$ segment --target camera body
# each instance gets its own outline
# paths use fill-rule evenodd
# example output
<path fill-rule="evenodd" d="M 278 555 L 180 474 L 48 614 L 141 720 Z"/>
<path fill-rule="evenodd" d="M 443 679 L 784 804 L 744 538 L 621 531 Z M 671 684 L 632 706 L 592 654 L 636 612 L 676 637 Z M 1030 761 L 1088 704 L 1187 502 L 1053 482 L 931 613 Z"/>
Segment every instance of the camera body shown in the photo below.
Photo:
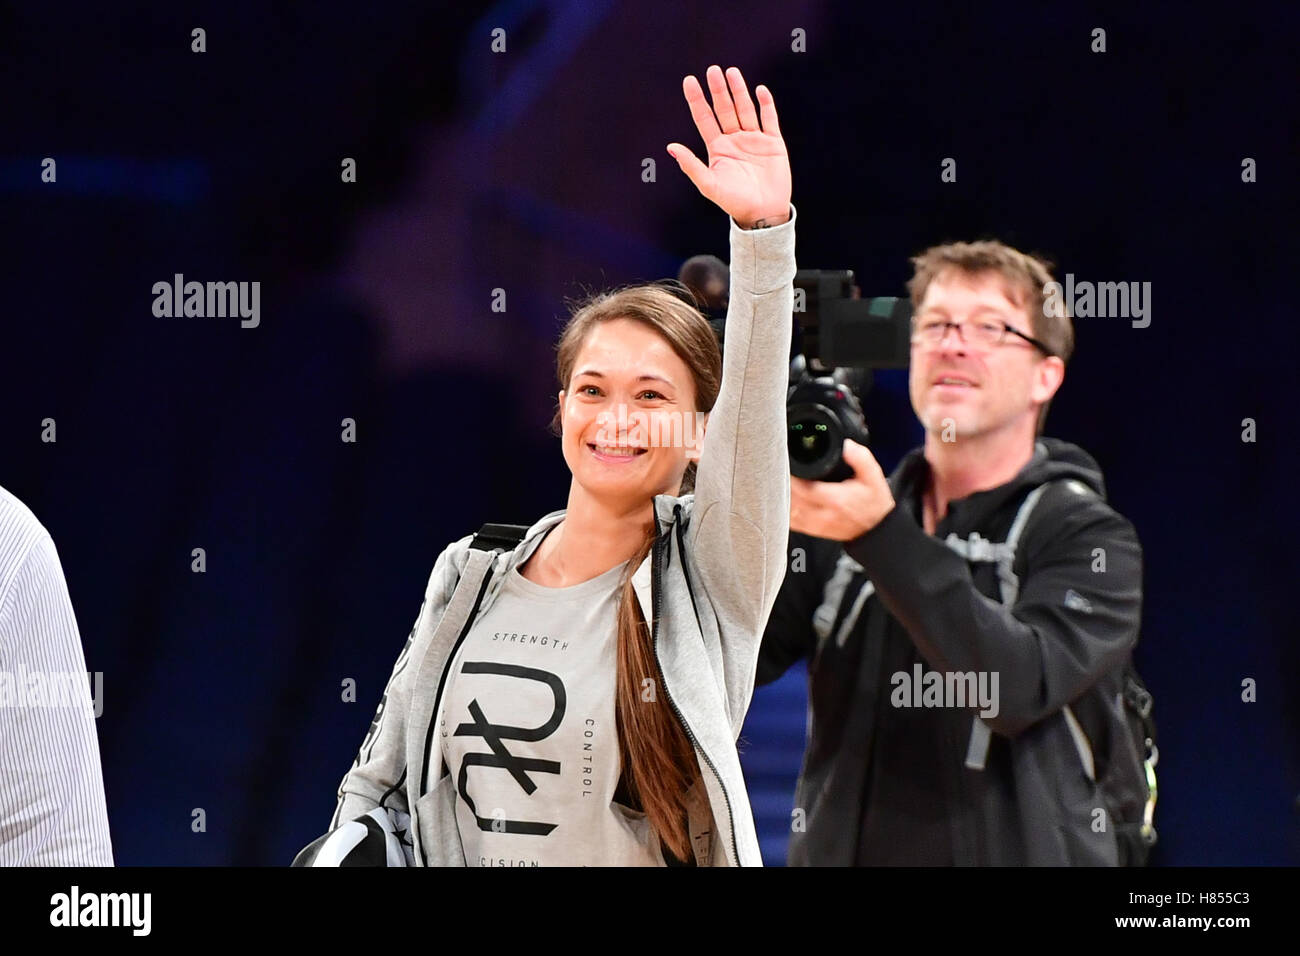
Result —
<path fill-rule="evenodd" d="M 789 455 L 792 476 L 835 483 L 852 477 L 853 471 L 843 459 L 842 450 L 845 437 L 866 446 L 870 436 L 860 399 L 871 388 L 873 368 L 906 368 L 910 359 L 911 309 L 909 300 L 892 297 L 861 298 L 851 270 L 801 270 L 796 274 L 794 316 L 796 329 L 787 403 Z"/>
<path fill-rule="evenodd" d="M 794 282 L 794 314 L 787 415 L 790 466 L 792 475 L 812 480 L 843 481 L 854 474 L 841 455 L 845 437 L 866 445 L 870 437 L 860 399 L 871 387 L 873 368 L 906 368 L 910 360 L 911 308 L 908 299 L 891 297 L 861 298 L 851 270 L 798 270 Z M 713 256 L 695 256 L 682 266 L 678 279 L 710 322 L 722 346 L 725 338 L 725 316 L 729 295 L 728 267 Z"/>

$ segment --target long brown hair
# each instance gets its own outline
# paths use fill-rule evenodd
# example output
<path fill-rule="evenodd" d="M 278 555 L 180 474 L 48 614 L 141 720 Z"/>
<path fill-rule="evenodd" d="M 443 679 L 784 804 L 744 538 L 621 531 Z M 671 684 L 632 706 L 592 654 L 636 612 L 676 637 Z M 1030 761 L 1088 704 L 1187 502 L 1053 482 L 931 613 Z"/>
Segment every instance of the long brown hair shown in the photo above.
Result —
<path fill-rule="evenodd" d="M 679 859 L 689 859 L 691 852 L 684 795 L 700 775 L 690 739 L 669 705 L 651 642 L 651 633 L 642 614 L 630 578 L 653 548 L 655 524 L 653 518 L 624 578 L 617 616 L 617 673 L 615 706 L 620 758 L 625 781 L 634 802 L 639 803 L 662 843 Z M 696 411 L 710 412 L 721 387 L 722 359 L 716 336 L 701 312 L 663 284 L 627 287 L 595 295 L 579 305 L 566 324 L 557 345 L 557 376 L 561 388 L 567 390 L 577 357 L 590 331 L 599 323 L 622 318 L 642 322 L 660 334 L 689 368 L 693 379 Z M 693 492 L 696 464 L 690 461 L 683 476 L 681 494 Z M 561 409 L 557 408 L 550 429 L 560 435 Z"/>

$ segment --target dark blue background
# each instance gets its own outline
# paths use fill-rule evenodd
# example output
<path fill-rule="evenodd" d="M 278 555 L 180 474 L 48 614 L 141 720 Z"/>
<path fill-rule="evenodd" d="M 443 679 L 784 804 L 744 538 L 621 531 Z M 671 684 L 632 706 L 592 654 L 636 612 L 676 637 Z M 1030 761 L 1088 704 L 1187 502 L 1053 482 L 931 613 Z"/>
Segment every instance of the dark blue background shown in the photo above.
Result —
<path fill-rule="evenodd" d="M 1138 662 L 1155 696 L 1161 742 L 1158 864 L 1294 863 L 1300 861 L 1295 524 L 1294 307 L 1297 123 L 1293 14 L 1183 8 L 1179 14 L 789 3 L 583 2 L 493 6 L 334 2 L 86 5 L 0 3 L 0 182 L 5 270 L 0 483 L 26 501 L 55 536 L 92 669 L 105 672 L 100 734 L 115 855 L 121 864 L 282 864 L 323 828 L 441 549 L 487 520 L 529 523 L 565 503 L 569 476 L 548 424 L 555 399 L 552 345 L 569 295 L 619 282 L 666 277 L 691 253 L 726 254 L 726 220 L 677 170 L 664 144 L 700 146 L 680 93 L 680 76 L 720 62 L 773 89 L 793 163 L 801 267 L 854 268 L 866 294 L 902 294 L 911 255 L 940 240 L 991 236 L 1049 256 L 1080 280 L 1152 282 L 1151 327 L 1113 318 L 1077 320 L 1079 346 L 1047 431 L 1091 450 L 1105 470 L 1112 502 L 1135 523 L 1146 550 L 1146 611 Z M 781 862 L 804 730 L 801 672 L 755 694 L 743 755 L 768 862 Z M 262 326 L 243 330 L 236 319 L 155 319 L 151 286 L 180 272 L 195 280 L 262 282 Z M 888 373 L 866 401 L 876 453 L 887 470 L 920 438 L 901 373 Z M 340 183 L 342 157 L 357 159 L 358 183 Z M 58 183 L 39 182 L 45 156 L 58 160 Z M 189 52 L 194 26 L 206 28 L 208 53 Z M 1090 53 L 1091 29 L 1107 29 L 1107 53 Z M 957 159 L 958 182 L 940 183 L 942 158 Z M 1259 182 L 1241 183 L 1245 156 L 1257 159 Z M 489 51 L 495 26 L 507 29 L 507 53 Z M 357 420 L 358 442 L 340 441 L 342 418 Z M 45 417 L 57 421 L 57 444 L 39 441 Z M 206 549 L 207 573 L 190 572 L 194 547 Z M 1245 677 L 1258 681 L 1258 702 L 1240 701 Z M 490 311 L 492 289 L 507 290 L 507 312 Z M 806 30 L 807 53 L 791 52 L 792 29 Z M 357 703 L 341 702 L 344 679 L 357 681 Z M 1257 421 L 1258 441 L 1240 440 L 1245 417 Z M 206 810 L 207 832 L 191 832 L 193 809 Z M 656 182 L 642 182 L 643 158 L 656 159 Z"/>

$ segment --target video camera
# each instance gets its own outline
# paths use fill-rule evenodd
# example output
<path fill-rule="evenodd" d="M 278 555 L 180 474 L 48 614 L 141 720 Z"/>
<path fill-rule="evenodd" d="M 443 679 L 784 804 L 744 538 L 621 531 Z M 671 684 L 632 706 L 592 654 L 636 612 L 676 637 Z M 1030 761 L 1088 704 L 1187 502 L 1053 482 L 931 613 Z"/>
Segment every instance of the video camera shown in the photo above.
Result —
<path fill-rule="evenodd" d="M 794 322 L 787 413 L 790 467 L 793 476 L 814 480 L 839 482 L 854 474 L 841 455 L 845 437 L 866 446 L 869 433 L 860 401 L 872 385 L 872 370 L 880 368 L 907 368 L 910 359 L 911 305 L 907 298 L 881 297 L 862 299 L 851 270 L 798 270 L 794 282 Z M 695 256 L 683 265 L 678 277 L 702 305 L 721 345 L 724 341 L 729 282 L 727 267 L 713 256 Z"/>

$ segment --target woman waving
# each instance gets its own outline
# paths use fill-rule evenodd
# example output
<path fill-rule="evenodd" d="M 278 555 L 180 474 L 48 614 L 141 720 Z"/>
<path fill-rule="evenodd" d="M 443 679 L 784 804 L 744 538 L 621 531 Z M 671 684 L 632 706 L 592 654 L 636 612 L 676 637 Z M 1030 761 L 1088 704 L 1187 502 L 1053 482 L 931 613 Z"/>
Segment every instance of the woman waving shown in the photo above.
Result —
<path fill-rule="evenodd" d="M 730 215 L 731 286 L 723 356 L 710 326 L 697 309 L 662 285 L 636 286 L 599 295 L 574 312 L 558 341 L 556 425 L 572 479 L 566 507 L 537 521 L 514 547 L 485 551 L 469 535 L 445 549 L 434 566 L 421 612 L 356 761 L 341 785 L 332 829 L 366 815 L 390 832 L 410 823 L 409 861 L 417 865 L 761 865 L 761 858 L 735 743 L 748 708 L 763 627 L 785 571 L 789 497 L 785 412 L 795 267 L 790 168 L 771 93 L 759 85 L 754 102 L 738 69 L 707 71 L 712 106 L 694 76 L 684 79 L 685 98 L 708 152 L 707 165 L 678 143 L 667 148 L 699 191 Z M 309 865 L 333 830 L 298 859 Z"/>

